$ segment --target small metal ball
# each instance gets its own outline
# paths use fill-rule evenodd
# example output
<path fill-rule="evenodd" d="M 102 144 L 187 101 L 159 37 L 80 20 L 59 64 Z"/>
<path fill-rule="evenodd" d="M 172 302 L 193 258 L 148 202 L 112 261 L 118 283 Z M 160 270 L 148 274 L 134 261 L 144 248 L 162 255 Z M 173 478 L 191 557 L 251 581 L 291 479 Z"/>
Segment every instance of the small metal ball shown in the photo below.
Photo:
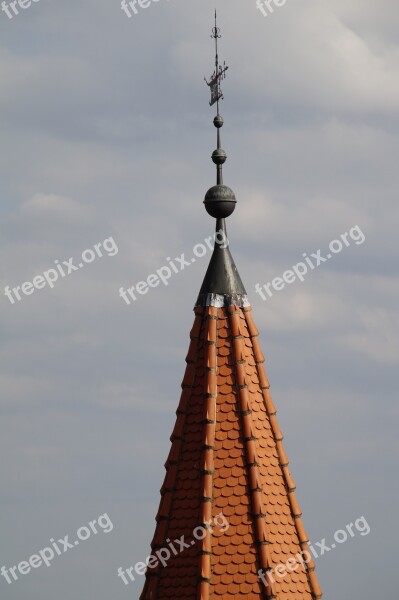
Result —
<path fill-rule="evenodd" d="M 213 121 L 215 127 L 220 128 L 223 126 L 224 122 L 223 118 L 219 115 L 216 115 Z"/>
<path fill-rule="evenodd" d="M 217 165 L 221 165 L 225 163 L 227 158 L 227 155 L 225 151 L 221 149 L 216 149 L 212 154 L 212 159 L 213 163 Z"/>

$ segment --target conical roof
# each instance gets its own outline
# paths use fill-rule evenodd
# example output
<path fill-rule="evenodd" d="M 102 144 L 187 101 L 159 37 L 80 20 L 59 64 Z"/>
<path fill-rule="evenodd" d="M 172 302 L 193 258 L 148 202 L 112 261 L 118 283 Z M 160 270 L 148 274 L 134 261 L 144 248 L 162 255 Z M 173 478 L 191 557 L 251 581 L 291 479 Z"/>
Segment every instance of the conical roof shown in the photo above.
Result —
<path fill-rule="evenodd" d="M 232 213 L 236 202 L 234 192 L 222 183 L 222 166 L 227 156 L 220 148 L 220 128 L 223 124 L 219 109 L 221 71 L 216 58 L 215 72 L 209 83 L 218 109 L 214 123 L 218 130 L 218 150 L 211 156 L 217 167 L 217 184 L 206 193 L 205 208 L 216 220 L 215 248 L 194 310 L 195 314 L 176 422 L 171 438 L 172 445 L 165 465 L 166 471 L 146 575 L 146 582 L 139 600 L 165 600 L 169 598 L 186 600 L 241 599 L 313 600 L 322 596 L 316 577 L 291 474 L 264 367 L 264 360 L 247 295 L 230 251 L 224 218 Z M 216 23 L 213 32 L 216 42 L 220 35 Z"/>
<path fill-rule="evenodd" d="M 308 600 L 321 597 L 295 493 L 295 485 L 290 472 L 264 366 L 264 360 L 250 306 L 196 306 L 192 331 L 176 424 L 171 437 L 172 445 L 166 464 L 166 472 L 151 554 L 169 558 L 164 566 L 161 562 L 148 570 L 141 600 L 176 598 L 187 600 L 217 598 L 245 598 L 249 600 L 272 598 L 280 600 Z"/>

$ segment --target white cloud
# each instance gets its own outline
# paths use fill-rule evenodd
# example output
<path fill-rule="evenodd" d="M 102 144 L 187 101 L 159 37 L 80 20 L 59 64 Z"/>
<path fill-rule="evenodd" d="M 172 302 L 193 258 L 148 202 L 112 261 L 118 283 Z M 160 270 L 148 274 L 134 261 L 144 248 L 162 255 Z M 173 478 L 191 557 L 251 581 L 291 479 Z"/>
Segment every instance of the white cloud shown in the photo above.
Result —
<path fill-rule="evenodd" d="M 0 398 L 0 405 L 3 410 L 13 409 L 17 411 L 22 411 L 33 406 L 40 407 L 40 397 L 54 391 L 53 384 L 50 378 L 43 373 L 38 376 L 27 376 L 20 373 L 16 374 L 4 373 L 0 373 L 0 387 L 2 391 Z"/>
<path fill-rule="evenodd" d="M 24 203 L 21 207 L 21 212 L 22 216 L 33 217 L 56 220 L 63 222 L 74 222 L 86 219 L 90 214 L 89 209 L 85 206 L 70 198 L 54 194 L 37 193 Z"/>
<path fill-rule="evenodd" d="M 352 350 L 365 356 L 370 360 L 378 364 L 385 365 L 395 365 L 399 364 L 399 315 L 397 310 L 388 310 L 382 307 L 363 307 L 358 308 L 358 317 L 361 325 L 361 329 L 356 331 L 348 331 L 337 336 L 337 341 L 340 346 L 344 348 L 346 352 Z"/>

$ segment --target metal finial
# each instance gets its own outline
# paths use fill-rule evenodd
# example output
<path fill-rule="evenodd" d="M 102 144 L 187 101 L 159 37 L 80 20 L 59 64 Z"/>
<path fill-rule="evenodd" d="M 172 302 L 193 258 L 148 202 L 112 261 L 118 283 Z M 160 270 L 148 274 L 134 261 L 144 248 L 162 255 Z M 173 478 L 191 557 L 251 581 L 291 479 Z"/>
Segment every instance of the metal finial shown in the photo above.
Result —
<path fill-rule="evenodd" d="M 205 80 L 211 91 L 211 99 L 209 103 L 211 107 L 215 102 L 217 106 L 217 114 L 214 120 L 214 124 L 217 129 L 217 148 L 212 155 L 212 159 L 217 167 L 217 184 L 223 184 L 222 170 L 222 166 L 227 159 L 227 155 L 221 147 L 220 129 L 223 125 L 223 119 L 219 113 L 219 101 L 224 98 L 220 83 L 225 78 L 228 67 L 224 61 L 223 65 L 219 65 L 218 46 L 218 41 L 221 37 L 220 29 L 217 25 L 217 14 L 215 9 L 215 25 L 212 30 L 211 38 L 215 39 L 215 69 L 209 81 L 205 77 Z"/>
<path fill-rule="evenodd" d="M 224 61 L 223 66 L 219 66 L 218 47 L 218 41 L 221 37 L 220 30 L 217 25 L 217 15 L 215 10 L 215 26 L 213 27 L 211 36 L 215 41 L 215 69 L 209 81 L 205 78 L 206 83 L 211 89 L 211 98 L 210 105 L 217 104 L 217 113 L 213 121 L 214 125 L 217 129 L 217 148 L 212 154 L 212 160 L 217 169 L 217 178 L 216 185 L 208 190 L 204 202 L 207 212 L 218 220 L 223 219 L 231 215 L 235 207 L 236 201 L 234 193 L 231 189 L 223 184 L 223 178 L 222 167 L 227 158 L 226 152 L 222 149 L 221 145 L 220 130 L 223 125 L 223 119 L 219 113 L 219 100 L 223 98 L 223 94 L 220 85 L 221 80 L 225 78 L 226 72 L 228 68 Z"/>
<path fill-rule="evenodd" d="M 218 48 L 218 41 L 221 37 L 220 29 L 217 25 L 217 14 L 215 9 L 215 25 L 212 30 L 211 36 L 215 41 L 215 69 L 209 81 L 205 78 L 206 83 L 211 89 L 211 99 L 209 103 L 211 107 L 214 103 L 217 103 L 217 111 L 219 114 L 219 100 L 223 98 L 223 94 L 220 85 L 220 81 L 225 78 L 225 74 L 228 69 L 224 61 L 223 66 L 219 65 Z"/>
<path fill-rule="evenodd" d="M 215 70 L 209 81 L 205 78 L 206 83 L 211 89 L 211 98 L 210 105 L 217 104 L 217 113 L 213 122 L 217 130 L 217 148 L 212 154 L 212 160 L 217 168 L 217 183 L 207 191 L 204 201 L 205 208 L 209 215 L 216 219 L 216 232 L 222 233 L 227 240 L 225 219 L 233 213 L 236 205 L 236 198 L 232 189 L 223 184 L 222 171 L 222 166 L 226 160 L 227 156 L 220 143 L 220 130 L 223 125 L 223 119 L 219 113 L 219 100 L 223 98 L 220 84 L 228 68 L 224 62 L 223 66 L 219 66 L 218 47 L 218 41 L 221 37 L 220 30 L 217 25 L 217 16 L 215 10 L 215 24 L 211 36 L 215 41 Z M 223 305 L 232 304 L 239 306 L 246 306 L 247 299 L 245 289 L 239 275 L 228 246 L 219 244 L 215 239 L 215 247 L 200 293 L 197 303 L 198 306 L 218 305 L 212 303 L 222 301 Z"/>

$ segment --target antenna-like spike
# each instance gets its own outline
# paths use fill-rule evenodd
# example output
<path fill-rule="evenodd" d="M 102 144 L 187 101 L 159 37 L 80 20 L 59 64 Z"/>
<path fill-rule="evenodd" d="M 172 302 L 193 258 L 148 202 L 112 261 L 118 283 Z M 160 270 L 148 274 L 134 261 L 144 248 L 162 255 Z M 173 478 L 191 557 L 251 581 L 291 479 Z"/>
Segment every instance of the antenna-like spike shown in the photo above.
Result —
<path fill-rule="evenodd" d="M 217 113 L 213 123 L 217 129 L 217 150 L 213 153 L 212 158 L 217 167 L 217 184 L 223 184 L 222 170 L 222 166 L 227 158 L 226 153 L 221 149 L 220 129 L 223 124 L 223 120 L 219 113 L 219 102 L 223 97 L 223 93 L 221 89 L 220 82 L 225 79 L 228 67 L 224 60 L 223 65 L 219 65 L 218 46 L 218 41 L 221 37 L 220 30 L 217 25 L 217 13 L 215 8 L 215 26 L 213 27 L 211 36 L 215 41 L 215 69 L 209 81 L 205 80 L 211 91 L 211 99 L 209 103 L 211 106 L 216 103 Z"/>

